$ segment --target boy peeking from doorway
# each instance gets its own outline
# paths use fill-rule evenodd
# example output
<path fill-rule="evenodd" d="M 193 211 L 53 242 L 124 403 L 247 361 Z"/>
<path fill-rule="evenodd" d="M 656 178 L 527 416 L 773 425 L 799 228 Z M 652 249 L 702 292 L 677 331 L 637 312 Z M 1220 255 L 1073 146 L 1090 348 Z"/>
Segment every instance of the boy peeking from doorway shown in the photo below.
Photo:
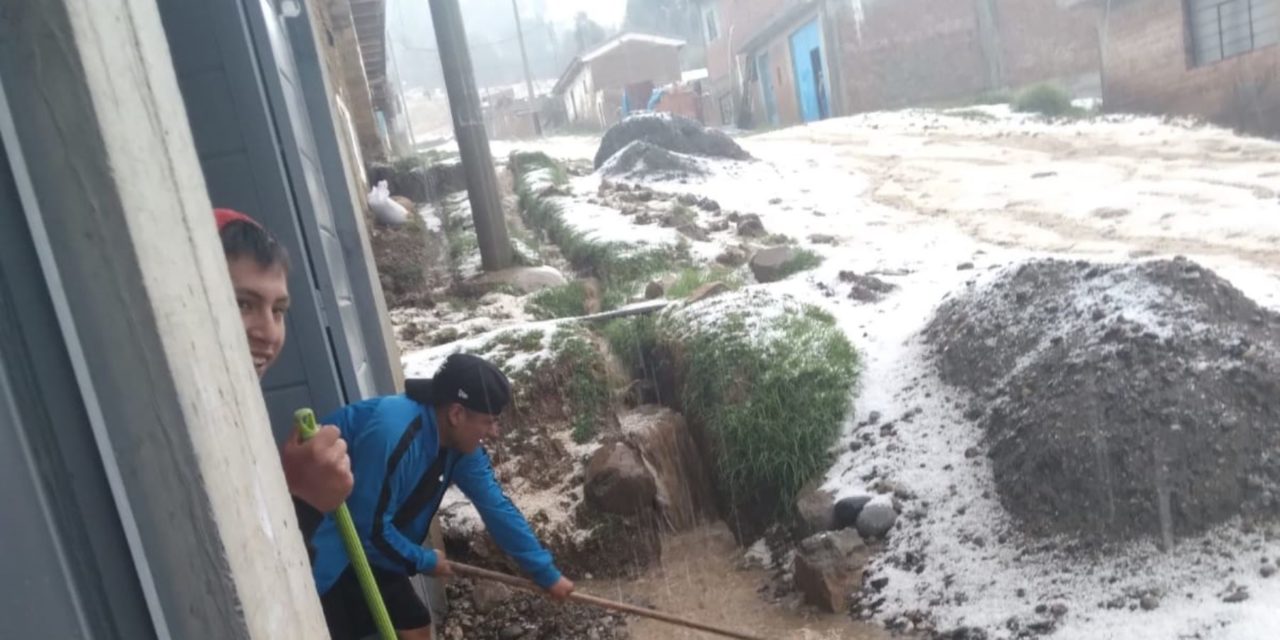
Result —
<path fill-rule="evenodd" d="M 313 569 L 333 640 L 360 640 L 376 631 L 331 517 L 321 516 L 347 501 L 393 623 L 401 640 L 431 640 L 430 613 L 408 580 L 420 572 L 443 578 L 453 575 L 447 560 L 423 546 L 429 525 L 449 485 L 456 484 L 473 502 L 494 539 L 551 597 L 563 601 L 574 591 L 574 583 L 561 575 L 523 517 L 499 487 L 482 443 L 497 436 L 498 417 L 510 401 L 510 383 L 500 370 L 480 358 L 457 353 L 449 358 L 432 379 L 408 381 L 406 394 L 376 398 L 344 407 L 322 421 L 324 425 L 314 438 L 302 443 L 296 428 L 281 448 L 281 461 L 303 533 L 313 554 Z M 261 378 L 281 353 L 285 338 L 285 318 L 289 305 L 287 279 L 290 265 L 287 252 L 257 221 L 239 212 L 218 208 L 215 216 L 255 370 Z"/>

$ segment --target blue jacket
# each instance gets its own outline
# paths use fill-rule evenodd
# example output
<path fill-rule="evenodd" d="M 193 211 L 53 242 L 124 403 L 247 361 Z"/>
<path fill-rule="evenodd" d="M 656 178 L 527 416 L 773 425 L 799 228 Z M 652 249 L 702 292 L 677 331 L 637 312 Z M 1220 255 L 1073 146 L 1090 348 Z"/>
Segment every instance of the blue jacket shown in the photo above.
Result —
<path fill-rule="evenodd" d="M 539 586 L 548 587 L 559 581 L 561 575 L 523 517 L 498 486 L 488 457 L 482 449 L 466 455 L 440 447 L 435 411 L 399 394 L 372 399 L 343 407 L 321 422 L 337 426 L 348 443 L 355 485 L 347 503 L 371 566 L 406 575 L 433 572 L 438 561 L 435 551 L 423 547 L 430 522 L 450 484 L 456 484 L 476 507 L 493 539 Z M 327 592 L 346 568 L 349 561 L 332 516 L 327 514 L 311 540 L 315 555 L 313 570 L 320 594 Z"/>

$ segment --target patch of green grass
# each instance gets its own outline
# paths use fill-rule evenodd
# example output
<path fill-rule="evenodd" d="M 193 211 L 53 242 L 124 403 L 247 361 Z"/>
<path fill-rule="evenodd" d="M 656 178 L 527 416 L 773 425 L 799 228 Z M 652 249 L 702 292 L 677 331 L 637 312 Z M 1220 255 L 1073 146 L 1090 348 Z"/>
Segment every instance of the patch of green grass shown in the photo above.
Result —
<path fill-rule="evenodd" d="M 509 159 L 509 164 L 514 176 L 518 178 L 532 171 L 543 169 L 550 171 L 553 184 L 562 186 L 568 183 L 568 173 L 564 166 L 542 152 L 524 152 L 518 151 L 512 153 Z"/>
<path fill-rule="evenodd" d="M 579 444 L 586 443 L 596 436 L 611 407 L 611 399 L 604 360 L 592 341 L 590 335 L 582 331 L 559 331 L 552 339 L 551 349 L 557 362 L 557 368 L 565 377 L 561 386 L 569 406 L 567 411 L 572 425 L 572 438 Z"/>
<path fill-rule="evenodd" d="M 702 427 L 715 448 L 719 486 L 735 509 L 753 504 L 771 511 L 775 517 L 785 517 L 803 485 L 830 466 L 830 454 L 848 410 L 860 367 L 857 352 L 830 318 L 819 311 L 780 316 L 770 330 L 773 337 L 762 340 L 750 335 L 746 318 L 741 311 L 710 330 L 669 333 L 660 325 L 658 335 L 687 335 L 674 349 L 681 354 L 682 405 L 690 419 Z M 620 329 L 612 340 L 630 340 Z"/>
<path fill-rule="evenodd" d="M 1066 117 L 1079 115 L 1083 111 L 1073 106 L 1069 93 L 1058 87 L 1050 84 L 1039 84 L 1024 91 L 1017 96 L 1012 105 L 1013 111 L 1027 113 L 1035 113 L 1049 117 Z"/>
<path fill-rule="evenodd" d="M 824 260 L 822 256 L 808 249 L 802 249 L 795 250 L 795 256 L 790 260 L 783 264 L 780 269 L 780 279 L 786 278 L 797 273 L 815 268 L 821 265 Z"/>
<path fill-rule="evenodd" d="M 780 245 L 791 246 L 796 244 L 795 238 L 779 233 L 773 233 L 762 239 L 766 244 L 778 246 Z"/>
<path fill-rule="evenodd" d="M 742 284 L 742 279 L 731 270 L 719 266 L 708 269 L 701 269 L 692 267 L 682 270 L 678 275 L 675 281 L 665 292 L 667 298 L 672 299 L 685 298 L 699 288 L 711 282 L 721 282 L 731 289 L 738 289 Z"/>
<path fill-rule="evenodd" d="M 634 378 L 647 380 L 650 376 L 649 368 L 657 341 L 656 323 L 653 317 L 644 315 L 611 320 L 600 329 L 600 333 L 608 343 L 613 354 L 618 357 Z"/>
<path fill-rule="evenodd" d="M 533 295 L 526 307 L 534 317 L 540 320 L 575 317 L 586 315 L 587 288 L 582 281 L 575 281 L 561 286 L 545 289 Z"/>
<path fill-rule="evenodd" d="M 542 344 L 545 334 L 540 330 L 534 329 L 532 330 L 516 330 L 505 332 L 495 337 L 483 347 L 486 351 L 504 347 L 518 352 L 535 353 L 542 349 Z"/>

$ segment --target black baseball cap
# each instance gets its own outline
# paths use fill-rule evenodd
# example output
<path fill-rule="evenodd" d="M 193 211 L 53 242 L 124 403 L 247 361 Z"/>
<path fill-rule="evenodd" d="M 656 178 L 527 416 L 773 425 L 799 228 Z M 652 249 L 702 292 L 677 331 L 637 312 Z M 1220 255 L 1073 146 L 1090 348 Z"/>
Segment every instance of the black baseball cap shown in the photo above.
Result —
<path fill-rule="evenodd" d="M 451 403 L 457 403 L 472 411 L 497 416 L 507 407 L 511 398 L 511 389 L 509 380 L 496 366 L 484 359 L 470 354 L 457 353 L 448 357 L 431 379 L 412 379 L 406 381 L 406 395 L 419 403 L 430 406 L 440 406 Z"/>

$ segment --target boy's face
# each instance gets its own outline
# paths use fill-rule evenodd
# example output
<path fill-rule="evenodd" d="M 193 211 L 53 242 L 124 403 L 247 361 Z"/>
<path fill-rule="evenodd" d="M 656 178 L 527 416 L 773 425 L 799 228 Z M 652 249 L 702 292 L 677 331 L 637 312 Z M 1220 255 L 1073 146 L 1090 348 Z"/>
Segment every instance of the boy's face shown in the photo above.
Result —
<path fill-rule="evenodd" d="M 486 439 L 491 440 L 498 436 L 498 417 L 480 412 L 472 411 L 458 403 L 451 403 L 448 412 L 450 430 L 448 446 L 453 449 L 465 455 L 473 452 L 480 448 Z"/>
<path fill-rule="evenodd" d="M 285 341 L 285 315 L 289 307 L 287 275 L 282 265 L 275 265 L 263 268 L 253 257 L 239 256 L 228 259 L 228 267 L 256 372 L 261 378 L 278 357 Z"/>

